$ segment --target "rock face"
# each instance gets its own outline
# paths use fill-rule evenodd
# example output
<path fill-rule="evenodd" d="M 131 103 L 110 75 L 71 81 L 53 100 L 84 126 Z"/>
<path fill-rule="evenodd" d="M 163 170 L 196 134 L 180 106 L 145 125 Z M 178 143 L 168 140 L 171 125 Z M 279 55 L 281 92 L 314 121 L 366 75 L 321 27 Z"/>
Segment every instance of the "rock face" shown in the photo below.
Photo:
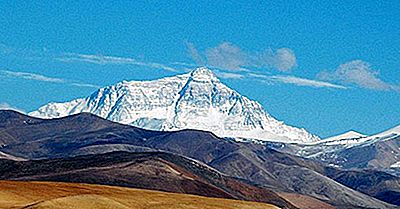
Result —
<path fill-rule="evenodd" d="M 210 131 L 221 137 L 234 137 L 255 139 L 269 141 L 294 142 L 314 142 L 320 139 L 303 129 L 288 126 L 269 115 L 260 104 L 245 97 L 221 83 L 212 71 L 206 68 L 198 68 L 189 73 L 152 81 L 125 81 L 98 90 L 88 97 L 62 103 L 50 103 L 29 114 L 32 116 L 46 118 L 56 118 L 83 112 L 89 112 L 112 121 L 136 126 L 147 129 L 168 131 L 172 130 L 193 129 Z"/>

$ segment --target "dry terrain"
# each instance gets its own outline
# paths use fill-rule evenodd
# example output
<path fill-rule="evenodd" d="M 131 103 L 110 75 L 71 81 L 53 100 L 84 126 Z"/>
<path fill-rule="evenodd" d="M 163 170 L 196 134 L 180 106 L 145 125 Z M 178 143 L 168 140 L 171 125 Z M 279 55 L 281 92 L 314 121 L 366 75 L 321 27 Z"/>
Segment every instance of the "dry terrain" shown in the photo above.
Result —
<path fill-rule="evenodd" d="M 287 200 L 295 206 L 301 209 L 335 209 L 336 207 L 321 201 L 315 198 L 308 196 L 299 194 L 289 193 L 279 193 L 279 195 Z"/>
<path fill-rule="evenodd" d="M 172 208 L 179 209 L 245 209 L 261 209 L 278 208 L 269 204 L 218 198 L 211 198 L 192 195 L 171 193 L 111 186 L 69 183 L 39 182 L 7 181 L 0 181 L 0 208 L 27 208 L 31 209 L 36 208 L 44 208 L 49 209 L 53 208 L 74 209 L 110 208 L 123 209 L 131 208 L 140 209 L 168 209 Z"/>

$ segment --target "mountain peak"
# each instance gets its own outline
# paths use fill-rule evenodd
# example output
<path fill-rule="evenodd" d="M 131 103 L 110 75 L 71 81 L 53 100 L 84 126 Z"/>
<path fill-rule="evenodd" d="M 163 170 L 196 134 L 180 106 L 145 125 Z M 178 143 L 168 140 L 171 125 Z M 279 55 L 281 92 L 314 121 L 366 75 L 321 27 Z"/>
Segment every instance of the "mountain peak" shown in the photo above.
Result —
<path fill-rule="evenodd" d="M 209 80 L 214 81 L 218 80 L 218 79 L 212 70 L 209 69 L 205 67 L 200 67 L 190 72 L 190 74 L 191 78 L 195 80 L 203 81 L 207 81 Z"/>

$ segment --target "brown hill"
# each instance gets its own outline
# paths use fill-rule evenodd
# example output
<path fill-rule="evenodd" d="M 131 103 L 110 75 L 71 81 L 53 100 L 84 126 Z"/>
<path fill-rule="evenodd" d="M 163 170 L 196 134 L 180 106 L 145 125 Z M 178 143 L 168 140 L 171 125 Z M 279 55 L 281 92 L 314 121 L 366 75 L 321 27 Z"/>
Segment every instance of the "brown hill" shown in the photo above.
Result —
<path fill-rule="evenodd" d="M 276 205 L 282 208 L 296 208 L 274 192 L 267 189 L 255 186 L 238 179 L 227 176 L 200 162 L 185 157 L 170 153 L 160 152 L 133 153 L 123 152 L 112 152 L 114 153 L 99 154 L 53 159 L 42 160 L 22 161 L 0 160 L 0 179 L 49 181 L 103 184 L 137 188 L 159 190 L 169 192 L 192 194 L 210 197 L 215 197 L 253 201 L 269 203 Z"/>
<path fill-rule="evenodd" d="M 118 187 L 71 183 L 30 182 L 4 181 L 0 181 L 0 207 L 6 209 L 11 208 L 16 209 L 20 208 L 33 209 L 56 209 L 60 208 L 67 209 L 73 209 L 77 208 L 84 209 L 107 209 L 111 208 L 122 209 L 134 208 L 135 209 L 168 209 L 172 208 L 181 209 L 274 209 L 279 207 L 268 204 L 218 198 L 210 198 L 192 195 L 180 194 Z"/>

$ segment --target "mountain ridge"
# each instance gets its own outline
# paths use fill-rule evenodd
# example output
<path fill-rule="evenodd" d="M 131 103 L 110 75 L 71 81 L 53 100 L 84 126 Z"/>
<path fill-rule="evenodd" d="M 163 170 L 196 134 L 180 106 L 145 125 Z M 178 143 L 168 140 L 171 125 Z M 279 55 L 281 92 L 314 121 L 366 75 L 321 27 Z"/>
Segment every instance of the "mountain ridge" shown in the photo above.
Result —
<path fill-rule="evenodd" d="M 338 140 L 345 139 L 360 138 L 368 136 L 366 135 L 353 130 L 350 130 L 346 132 L 338 135 L 333 136 L 323 139 L 324 140 L 329 141 L 333 141 Z"/>

